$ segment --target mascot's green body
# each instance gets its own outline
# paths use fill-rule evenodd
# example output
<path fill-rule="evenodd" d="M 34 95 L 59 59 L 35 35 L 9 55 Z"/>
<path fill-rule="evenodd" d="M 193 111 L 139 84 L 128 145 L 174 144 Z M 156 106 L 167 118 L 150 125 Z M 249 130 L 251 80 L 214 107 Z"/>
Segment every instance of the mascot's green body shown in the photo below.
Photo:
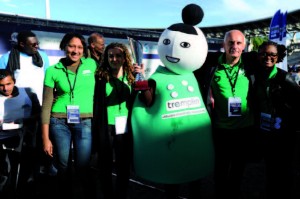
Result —
<path fill-rule="evenodd" d="M 134 103 L 131 120 L 133 130 L 134 152 L 134 168 L 137 175 L 143 178 L 154 182 L 168 184 L 176 184 L 190 182 L 204 177 L 212 173 L 214 165 L 214 155 L 211 131 L 211 123 L 210 118 L 203 102 L 197 82 L 192 71 L 200 67 L 205 60 L 207 53 L 207 42 L 202 32 L 197 28 L 190 25 L 183 26 L 191 26 L 193 30 L 187 33 L 180 30 L 180 24 L 175 24 L 164 31 L 161 36 L 158 45 L 159 54 L 161 59 L 165 66 L 160 66 L 153 75 L 149 78 L 149 82 L 156 82 L 154 84 L 150 106 L 145 106 L 144 98 L 138 95 Z M 146 94 L 144 90 L 140 95 Z"/>

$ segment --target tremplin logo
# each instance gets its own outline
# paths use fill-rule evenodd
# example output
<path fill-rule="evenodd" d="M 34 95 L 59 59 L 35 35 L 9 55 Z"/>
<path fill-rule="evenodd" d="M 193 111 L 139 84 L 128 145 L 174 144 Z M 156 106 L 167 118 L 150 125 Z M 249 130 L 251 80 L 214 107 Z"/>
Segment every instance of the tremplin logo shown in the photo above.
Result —
<path fill-rule="evenodd" d="M 177 100 L 173 100 L 167 101 L 166 106 L 168 113 L 161 115 L 162 119 L 169 119 L 173 118 L 189 116 L 194 115 L 202 114 L 206 112 L 206 111 L 205 107 L 199 107 L 201 106 L 201 102 L 199 98 L 197 97 L 194 97 L 190 98 L 185 98 Z"/>
<path fill-rule="evenodd" d="M 190 98 L 186 98 L 175 100 L 171 100 L 166 102 L 166 107 L 167 111 L 172 111 L 185 109 L 190 108 L 200 107 L 201 103 L 199 97 L 192 97 Z"/>

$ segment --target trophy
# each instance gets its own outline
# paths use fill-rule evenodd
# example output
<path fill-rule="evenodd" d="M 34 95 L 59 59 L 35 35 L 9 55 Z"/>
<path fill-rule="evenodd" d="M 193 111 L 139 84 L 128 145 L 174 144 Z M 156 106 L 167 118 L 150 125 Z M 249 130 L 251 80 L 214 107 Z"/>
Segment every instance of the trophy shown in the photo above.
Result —
<path fill-rule="evenodd" d="M 143 52 L 143 48 L 142 44 L 138 41 L 133 39 L 133 38 L 128 37 L 129 44 L 132 54 L 133 59 L 136 64 L 141 65 L 142 61 Z M 149 89 L 148 84 L 148 82 L 145 78 L 142 73 L 137 73 L 135 77 L 134 89 L 138 91 L 145 90 Z"/>

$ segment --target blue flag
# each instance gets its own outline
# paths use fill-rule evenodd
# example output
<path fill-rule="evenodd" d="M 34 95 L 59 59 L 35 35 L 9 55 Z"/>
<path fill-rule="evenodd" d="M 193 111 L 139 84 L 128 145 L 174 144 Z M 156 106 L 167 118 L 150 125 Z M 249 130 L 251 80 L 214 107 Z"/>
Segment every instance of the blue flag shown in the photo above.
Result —
<path fill-rule="evenodd" d="M 274 15 L 271 21 L 270 26 L 269 40 L 273 41 L 279 44 L 285 45 L 286 47 L 286 33 L 287 33 L 286 29 L 287 19 L 287 12 L 283 13 L 282 14 L 281 10 L 278 10 Z M 285 57 L 283 61 L 283 62 L 277 64 L 278 67 L 283 69 L 287 71 L 287 58 Z"/>

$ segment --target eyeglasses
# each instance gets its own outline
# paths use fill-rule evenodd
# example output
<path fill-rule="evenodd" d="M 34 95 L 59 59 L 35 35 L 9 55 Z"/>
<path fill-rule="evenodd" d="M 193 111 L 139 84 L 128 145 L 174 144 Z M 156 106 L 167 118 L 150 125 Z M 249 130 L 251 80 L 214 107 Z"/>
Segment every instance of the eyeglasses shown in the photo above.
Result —
<path fill-rule="evenodd" d="M 39 45 L 41 43 L 37 42 L 35 43 L 29 43 L 30 46 L 35 47 Z"/>
<path fill-rule="evenodd" d="M 277 58 L 278 56 L 278 54 L 276 53 L 268 53 L 264 52 L 266 53 L 259 53 L 260 56 L 265 57 Z"/>

